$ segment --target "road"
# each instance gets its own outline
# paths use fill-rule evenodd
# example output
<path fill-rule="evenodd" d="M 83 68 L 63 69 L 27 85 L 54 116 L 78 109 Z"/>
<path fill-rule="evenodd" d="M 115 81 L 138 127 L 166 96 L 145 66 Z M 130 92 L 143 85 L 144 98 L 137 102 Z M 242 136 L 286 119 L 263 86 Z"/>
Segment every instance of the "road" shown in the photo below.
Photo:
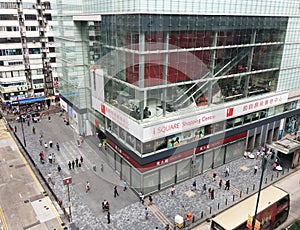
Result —
<path fill-rule="evenodd" d="M 291 174 L 274 184 L 275 185 L 280 188 L 281 188 L 289 193 L 290 195 L 291 202 L 290 211 L 288 218 L 283 224 L 278 227 L 278 229 L 282 229 L 287 227 L 294 223 L 296 220 L 300 218 L 300 170 L 297 171 Z M 210 230 L 210 224 L 209 222 L 205 222 L 200 225 L 194 228 L 193 230 Z"/>
<path fill-rule="evenodd" d="M 44 193 L 45 191 L 26 160 L 20 152 L 11 135 L 7 130 L 6 126 L 3 120 L 1 118 L 0 123 L 0 181 L 0 217 L 1 221 L 0 228 L 6 230 L 10 229 L 17 230 L 29 229 L 34 230 L 62 229 L 63 222 L 57 212 L 55 207 L 49 197 Z"/>

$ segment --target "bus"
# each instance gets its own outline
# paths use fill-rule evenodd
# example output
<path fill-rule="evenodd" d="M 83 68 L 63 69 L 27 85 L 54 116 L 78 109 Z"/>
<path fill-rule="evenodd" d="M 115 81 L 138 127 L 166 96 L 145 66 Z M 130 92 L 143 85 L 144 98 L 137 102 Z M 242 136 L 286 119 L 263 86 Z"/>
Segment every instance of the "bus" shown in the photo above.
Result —
<path fill-rule="evenodd" d="M 257 212 L 257 216 L 256 220 L 255 229 L 266 230 L 270 230 L 274 229 L 284 222 L 287 218 L 289 213 L 290 203 L 290 199 L 289 194 L 280 188 L 272 185 L 260 191 L 261 192 Z M 227 209 L 216 216 L 211 220 L 211 230 L 243 230 L 252 229 L 252 219 L 254 216 L 256 205 L 258 193 L 256 193 L 233 206 Z"/>

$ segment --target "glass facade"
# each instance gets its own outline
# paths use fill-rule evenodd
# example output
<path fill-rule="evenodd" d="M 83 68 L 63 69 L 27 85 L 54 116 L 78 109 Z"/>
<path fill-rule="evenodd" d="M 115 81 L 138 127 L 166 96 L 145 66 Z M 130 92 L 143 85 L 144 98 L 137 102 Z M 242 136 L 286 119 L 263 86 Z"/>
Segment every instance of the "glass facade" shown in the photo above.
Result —
<path fill-rule="evenodd" d="M 62 96 L 70 103 L 88 113 L 87 118 L 94 128 L 106 134 L 108 146 L 107 153 L 109 164 L 137 191 L 143 190 L 145 194 L 158 190 L 199 174 L 242 156 L 246 145 L 250 148 L 260 144 L 277 138 L 279 133 L 279 122 L 272 119 L 297 109 L 287 99 L 275 105 L 270 104 L 254 111 L 247 105 L 258 106 L 254 101 L 283 93 L 292 88 L 299 88 L 299 47 L 298 40 L 300 33 L 298 14 L 299 1 L 293 0 L 264 1 L 222 0 L 210 1 L 188 0 L 183 1 L 175 0 L 129 0 L 125 1 L 91 0 L 84 3 L 67 1 L 58 2 L 58 22 L 60 61 L 62 78 L 60 82 Z M 227 108 L 241 103 L 248 112 L 220 119 L 191 126 L 168 134 L 168 122 L 193 118 L 197 115 L 215 111 L 219 108 Z M 266 120 L 270 123 L 263 128 L 255 127 L 240 136 L 239 130 L 252 125 L 259 124 Z M 219 140 L 213 141 L 214 137 L 228 133 L 232 135 L 226 143 Z M 159 124 L 165 134 L 160 136 L 154 132 Z M 148 127 L 153 128 L 151 136 L 142 132 Z M 137 130 L 132 127 L 138 127 L 143 131 Z M 213 142 L 217 146 L 210 146 Z"/>
<path fill-rule="evenodd" d="M 104 94 L 106 102 L 112 105 L 137 120 L 141 120 L 166 116 L 171 116 L 185 109 L 197 110 L 230 101 L 276 91 L 288 19 L 284 17 L 200 16 L 172 15 L 137 15 L 106 15 L 102 17 L 101 36 L 101 55 L 110 57 L 99 61 L 99 67 L 106 70 Z"/>

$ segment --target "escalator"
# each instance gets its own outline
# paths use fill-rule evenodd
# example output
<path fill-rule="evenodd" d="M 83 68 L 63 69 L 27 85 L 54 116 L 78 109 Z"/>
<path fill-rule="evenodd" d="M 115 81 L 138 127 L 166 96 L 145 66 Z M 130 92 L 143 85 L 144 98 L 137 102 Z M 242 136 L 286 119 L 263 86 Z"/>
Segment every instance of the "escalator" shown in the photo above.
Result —
<path fill-rule="evenodd" d="M 185 107 L 186 103 L 188 103 L 188 101 L 194 101 L 207 91 L 208 89 L 207 84 L 208 86 L 209 81 L 204 81 L 206 82 L 200 82 L 194 83 L 192 86 L 191 84 L 183 86 L 184 87 L 181 88 L 186 89 L 175 101 L 176 109 L 179 109 Z M 235 66 L 249 54 L 250 50 L 250 48 L 242 48 L 242 49 L 239 53 L 237 49 L 237 54 L 225 64 L 226 63 L 219 63 L 219 64 L 215 66 L 215 73 L 213 76 L 214 78 L 220 76 L 225 75 Z M 205 79 L 205 78 L 210 76 L 210 73 L 208 73 L 204 75 L 199 79 Z M 218 80 L 217 79 L 212 81 L 212 85 L 216 84 Z M 187 87 L 190 86 L 191 85 L 191 87 Z"/>

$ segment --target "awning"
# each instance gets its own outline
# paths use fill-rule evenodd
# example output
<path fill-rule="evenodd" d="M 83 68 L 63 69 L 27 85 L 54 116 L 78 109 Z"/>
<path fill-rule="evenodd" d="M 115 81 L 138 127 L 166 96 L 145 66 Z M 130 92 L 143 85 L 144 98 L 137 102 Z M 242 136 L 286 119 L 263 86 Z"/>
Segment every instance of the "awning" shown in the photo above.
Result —
<path fill-rule="evenodd" d="M 300 142 L 297 141 L 289 138 L 283 138 L 283 139 L 276 141 L 266 145 L 269 148 L 271 148 L 276 150 L 285 154 L 289 154 L 293 153 L 298 150 L 300 149 Z"/>
<path fill-rule="evenodd" d="M 39 98 L 28 98 L 19 100 L 19 104 L 31 103 L 40 101 L 44 101 L 45 99 L 45 97 L 41 97 Z"/>

